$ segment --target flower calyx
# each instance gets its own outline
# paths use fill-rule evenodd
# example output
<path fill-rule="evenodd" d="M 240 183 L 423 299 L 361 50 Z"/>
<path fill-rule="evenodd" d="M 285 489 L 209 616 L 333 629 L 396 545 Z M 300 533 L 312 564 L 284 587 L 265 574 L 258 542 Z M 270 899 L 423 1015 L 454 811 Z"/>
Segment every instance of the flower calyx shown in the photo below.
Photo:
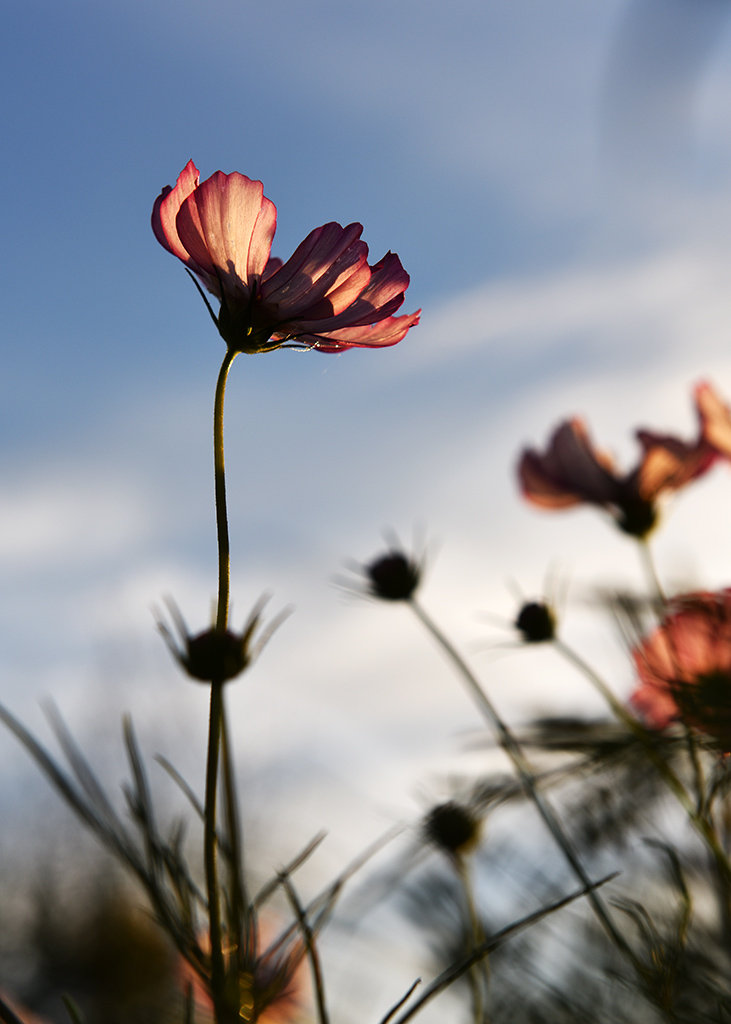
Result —
<path fill-rule="evenodd" d="M 528 644 L 532 644 L 552 641 L 556 638 L 556 616 L 549 604 L 543 601 L 530 601 L 523 604 L 518 615 L 515 620 L 514 625 L 520 636 L 521 640 Z"/>
<path fill-rule="evenodd" d="M 480 832 L 480 822 L 470 808 L 459 802 L 451 800 L 435 806 L 426 816 L 423 823 L 423 832 L 427 841 L 451 856 L 456 858 L 470 851 L 479 842 Z"/>
<path fill-rule="evenodd" d="M 221 630 L 212 627 L 191 636 L 176 604 L 170 599 L 165 599 L 177 634 L 177 638 L 161 617 L 157 615 L 157 625 L 173 657 L 190 677 L 201 682 L 221 684 L 236 677 L 246 670 L 259 653 L 274 631 L 289 613 L 286 609 L 272 620 L 254 640 L 254 635 L 260 627 L 263 609 L 268 598 L 262 598 L 254 607 L 241 632 L 236 633 L 229 629 Z"/>
<path fill-rule="evenodd" d="M 423 562 L 419 562 L 400 551 L 392 550 L 363 566 L 369 595 L 387 601 L 406 601 L 410 600 L 420 584 Z"/>

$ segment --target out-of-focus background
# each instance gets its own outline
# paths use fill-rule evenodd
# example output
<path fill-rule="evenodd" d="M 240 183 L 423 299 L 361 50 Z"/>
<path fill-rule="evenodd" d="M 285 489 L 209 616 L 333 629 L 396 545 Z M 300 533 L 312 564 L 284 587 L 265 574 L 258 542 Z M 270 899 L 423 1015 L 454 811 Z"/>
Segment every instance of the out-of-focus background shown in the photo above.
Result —
<path fill-rule="evenodd" d="M 537 713 L 601 710 L 583 682 L 545 653 L 508 651 L 509 634 L 485 616 L 514 616 L 516 587 L 534 597 L 557 577 L 569 586 L 564 629 L 625 695 L 633 679 L 611 629 L 585 602 L 593 584 L 642 585 L 637 552 L 590 509 L 545 516 L 521 505 L 515 481 L 515 459 L 525 443 L 542 444 L 562 416 L 585 414 L 598 441 L 631 467 L 637 425 L 693 435 L 692 384 L 706 377 L 731 398 L 731 6 L 724 0 L 454 0 L 425 4 L 417 0 L 271 0 L 27 1 L 4 4 L 0 19 L 2 95 L 2 372 L 0 376 L 0 700 L 45 736 L 40 700 L 52 697 L 113 788 L 122 771 L 119 714 L 131 710 L 149 756 L 162 751 L 201 789 L 207 706 L 206 690 L 181 678 L 155 630 L 152 609 L 172 594 L 194 632 L 207 624 L 216 587 L 210 414 L 222 343 L 182 266 L 156 243 L 148 223 L 153 200 L 192 157 L 205 178 L 218 168 L 259 178 L 280 212 L 273 253 L 286 258 L 310 229 L 328 220 L 361 221 L 373 258 L 396 250 L 412 278 L 403 312 L 423 307 L 422 323 L 395 349 L 330 356 L 288 351 L 237 360 L 229 384 L 226 431 L 232 541 L 233 623 L 240 624 L 261 592 L 295 609 L 248 676 L 230 688 L 233 728 L 261 861 L 287 858 L 322 824 L 330 830 L 328 864 L 336 865 L 389 825 L 418 818 L 481 732 L 481 722 L 437 653 L 404 608 L 377 606 L 343 595 L 332 582 L 350 559 L 366 561 L 384 547 L 384 531 L 395 530 L 407 547 L 429 538 L 424 602 L 471 654 L 497 705 L 515 722 Z M 656 541 L 657 567 L 669 586 L 731 583 L 731 468 L 724 466 L 677 498 Z M 51 827 L 73 847 L 76 824 L 53 817 L 55 803 L 11 736 L 0 733 L 2 848 Z"/>

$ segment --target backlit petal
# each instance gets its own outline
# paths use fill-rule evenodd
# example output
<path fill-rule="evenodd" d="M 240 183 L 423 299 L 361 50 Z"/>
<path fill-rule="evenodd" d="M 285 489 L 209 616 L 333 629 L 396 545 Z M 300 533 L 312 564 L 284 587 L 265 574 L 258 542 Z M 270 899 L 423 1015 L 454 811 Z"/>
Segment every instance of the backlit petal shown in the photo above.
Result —
<path fill-rule="evenodd" d="M 266 279 L 261 288 L 262 300 L 269 306 L 275 307 L 280 321 L 298 320 L 310 310 L 315 310 L 318 317 L 330 315 L 343 309 L 358 297 L 364 286 L 358 273 L 367 263 L 367 246 L 360 240 L 361 224 L 352 224 L 345 227 L 333 222 L 313 230 L 278 271 Z M 324 304 L 318 309 L 316 305 L 330 293 L 339 300 L 337 306 Z"/>
<path fill-rule="evenodd" d="M 709 383 L 703 382 L 695 388 L 695 398 L 702 425 L 703 437 L 722 455 L 731 459 L 731 410 Z"/>
<path fill-rule="evenodd" d="M 179 236 L 184 247 L 203 270 L 220 278 L 223 290 L 228 299 L 238 302 L 248 298 L 250 281 L 249 270 L 249 255 L 252 250 L 252 263 L 260 274 L 266 265 L 276 220 L 273 205 L 263 198 L 263 185 L 235 172 L 227 175 L 219 171 L 200 185 L 182 204 L 176 223 Z"/>
<path fill-rule="evenodd" d="M 519 463 L 518 472 L 524 497 L 533 503 L 546 508 L 563 508 L 584 502 L 606 506 L 616 504 L 619 493 L 619 482 L 609 456 L 594 449 L 585 426 L 580 419 L 563 422 L 555 431 L 544 455 L 533 449 L 525 450 Z"/>
<path fill-rule="evenodd" d="M 154 204 L 151 221 L 153 230 L 158 241 L 171 253 L 187 263 L 189 259 L 189 255 L 180 240 L 176 226 L 176 219 L 182 204 L 199 184 L 199 173 L 191 159 L 179 176 L 175 187 L 166 186 Z"/>
<path fill-rule="evenodd" d="M 335 353 L 354 347 L 388 347 L 401 341 L 411 327 L 419 323 L 421 310 L 413 314 L 387 318 L 372 326 L 350 327 L 320 334 L 308 334 L 300 336 L 298 340 L 315 348 L 321 352 Z"/>

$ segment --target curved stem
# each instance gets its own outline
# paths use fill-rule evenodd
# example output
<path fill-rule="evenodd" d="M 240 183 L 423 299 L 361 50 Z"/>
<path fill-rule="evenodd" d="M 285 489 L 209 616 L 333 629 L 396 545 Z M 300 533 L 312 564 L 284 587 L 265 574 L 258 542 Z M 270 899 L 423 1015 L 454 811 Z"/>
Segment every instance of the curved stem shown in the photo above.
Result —
<path fill-rule="evenodd" d="M 224 446 L 224 401 L 226 384 L 229 370 L 237 353 L 227 349 L 219 374 L 216 387 L 214 407 L 214 452 L 215 498 L 218 549 L 218 593 L 216 617 L 216 631 L 223 632 L 227 629 L 230 594 L 230 553 L 226 497 Z"/>
<path fill-rule="evenodd" d="M 572 842 L 548 801 L 536 786 L 533 771 L 519 744 L 487 696 L 467 664 L 456 649 L 416 601 L 413 597 L 408 602 L 419 619 L 442 648 L 459 672 L 482 713 L 497 735 L 499 743 L 514 765 L 527 796 L 532 800 L 549 831 L 564 855 L 572 870 L 586 891 L 594 912 L 614 945 L 631 964 L 643 982 L 650 986 L 645 970 L 635 954 L 610 917 L 602 899 L 596 892 Z"/>
<path fill-rule="evenodd" d="M 219 758 L 223 721 L 223 680 L 212 680 L 211 687 L 208 744 L 206 772 L 204 838 L 204 856 L 209 915 L 209 926 L 211 949 L 211 988 L 217 1019 L 222 1022 L 227 1018 L 226 979 L 217 859 L 217 836 L 216 823 Z M 230 553 L 226 499 L 224 444 L 224 404 L 227 376 L 236 353 L 227 350 L 217 380 L 214 404 L 214 457 L 215 499 L 218 554 L 218 591 L 215 628 L 221 634 L 227 630 L 230 594 Z"/>

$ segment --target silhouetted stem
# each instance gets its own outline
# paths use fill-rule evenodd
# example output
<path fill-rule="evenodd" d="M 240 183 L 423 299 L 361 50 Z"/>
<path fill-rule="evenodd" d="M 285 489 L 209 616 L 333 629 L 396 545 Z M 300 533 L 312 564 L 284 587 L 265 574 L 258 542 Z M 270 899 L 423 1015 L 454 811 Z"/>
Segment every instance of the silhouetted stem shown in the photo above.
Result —
<path fill-rule="evenodd" d="M 649 542 L 647 537 L 638 538 L 640 555 L 644 570 L 655 602 L 659 612 L 667 603 L 667 598 L 658 576 Z"/>
<path fill-rule="evenodd" d="M 246 927 L 247 905 L 243 871 L 241 832 L 234 777 L 233 762 L 225 707 L 222 702 L 221 730 L 222 752 L 222 768 L 227 825 L 228 850 L 230 859 L 231 901 L 230 911 L 231 917 L 229 945 L 233 944 L 232 952 L 241 968 L 243 954 L 249 939 Z"/>
<path fill-rule="evenodd" d="M 574 873 L 586 891 L 594 912 L 614 945 L 632 965 L 645 984 L 648 980 L 642 965 L 611 919 L 603 901 L 595 890 L 570 839 L 549 803 L 536 786 L 532 769 L 516 739 L 501 718 L 462 656 L 412 596 L 408 602 L 419 619 L 448 656 L 458 671 L 483 715 L 496 733 L 501 746 L 512 762 L 526 793 L 534 803 L 540 815 Z"/>
<path fill-rule="evenodd" d="M 306 912 L 288 875 L 280 874 L 280 881 L 295 913 L 311 968 L 317 1011 L 318 1024 L 329 1024 L 329 1016 L 327 1011 L 323 976 L 313 930 L 309 923 Z"/>
<path fill-rule="evenodd" d="M 461 883 L 466 905 L 470 936 L 470 944 L 469 953 L 483 945 L 486 939 L 478 915 L 469 868 L 466 858 L 456 853 L 454 859 L 456 870 Z M 479 962 L 471 967 L 469 973 L 469 979 L 473 997 L 473 1007 L 475 1024 L 489 1024 L 489 1018 L 483 1004 L 483 997 L 486 997 L 489 979 L 489 967 L 488 958 L 486 954 Z"/>
<path fill-rule="evenodd" d="M 223 682 L 213 682 L 211 686 L 205 804 L 204 837 L 204 856 L 209 918 L 209 929 L 211 948 L 211 984 L 214 1003 L 218 1012 L 225 988 L 225 972 L 217 864 L 216 815 L 218 765 L 221 731 Z"/>
<path fill-rule="evenodd" d="M 452 984 L 482 958 L 497 950 L 504 940 L 573 902 L 586 894 L 586 890 L 582 889 L 522 918 L 493 935 L 467 957 L 464 957 L 443 972 L 429 984 L 416 1001 L 398 1017 L 394 1024 L 404 1024 L 422 1010 L 424 1006 Z M 617 877 L 615 873 L 595 883 L 595 888 Z M 380 1024 L 384 1024 L 392 1018 L 395 1010 L 391 1010 Z M 416 987 L 412 987 L 406 998 Z"/>

